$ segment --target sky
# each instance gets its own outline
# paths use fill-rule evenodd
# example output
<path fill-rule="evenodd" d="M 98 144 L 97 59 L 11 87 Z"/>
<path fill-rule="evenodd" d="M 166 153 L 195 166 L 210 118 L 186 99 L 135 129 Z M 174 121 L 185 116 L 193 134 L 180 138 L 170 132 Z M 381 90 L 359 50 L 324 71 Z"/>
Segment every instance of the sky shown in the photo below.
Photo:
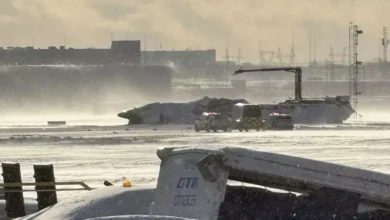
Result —
<path fill-rule="evenodd" d="M 66 44 L 67 47 L 84 48 L 88 47 L 109 48 L 111 40 L 142 40 L 147 50 L 154 50 L 161 47 L 166 50 L 191 48 L 196 49 L 206 49 L 213 48 L 217 50 L 217 59 L 223 59 L 227 45 L 232 59 L 241 50 L 243 61 L 258 62 L 259 41 L 263 50 L 276 50 L 280 47 L 283 54 L 288 56 L 294 39 L 296 58 L 298 63 L 309 63 L 310 38 L 316 42 L 316 60 L 329 59 L 330 46 L 336 54 L 341 54 L 344 46 L 348 49 L 348 29 L 350 21 L 356 23 L 364 33 L 359 36 L 359 56 L 363 61 L 377 59 L 379 55 L 383 26 L 387 26 L 390 21 L 390 0 L 384 0 L 0 0 L 0 46 L 29 46 L 33 45 L 37 48 L 46 48 L 52 45 L 58 46 Z M 335 61 L 342 60 L 341 56 L 336 56 Z"/>

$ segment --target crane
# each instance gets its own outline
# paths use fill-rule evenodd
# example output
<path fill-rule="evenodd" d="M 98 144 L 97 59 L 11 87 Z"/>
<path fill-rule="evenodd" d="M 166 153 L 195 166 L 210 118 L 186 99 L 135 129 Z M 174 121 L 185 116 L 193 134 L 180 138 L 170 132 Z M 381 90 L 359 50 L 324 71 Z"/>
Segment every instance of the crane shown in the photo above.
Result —
<path fill-rule="evenodd" d="M 237 70 L 232 74 L 234 75 L 239 74 L 247 72 L 258 72 L 277 71 L 285 71 L 295 73 L 295 100 L 298 101 L 302 101 L 302 71 L 301 67 L 277 67 L 275 68 L 268 68 L 248 69 L 243 69 L 241 68 Z"/>

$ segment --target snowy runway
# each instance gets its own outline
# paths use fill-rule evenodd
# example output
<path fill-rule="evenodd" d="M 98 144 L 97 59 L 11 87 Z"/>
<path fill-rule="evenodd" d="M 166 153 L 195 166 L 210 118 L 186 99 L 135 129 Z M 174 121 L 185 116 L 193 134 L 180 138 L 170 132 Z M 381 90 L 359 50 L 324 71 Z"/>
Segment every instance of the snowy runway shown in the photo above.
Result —
<path fill-rule="evenodd" d="M 370 169 L 383 172 L 390 173 L 390 132 L 388 125 L 378 126 L 355 126 L 349 125 L 337 126 L 303 127 L 294 131 L 237 132 L 227 133 L 222 132 L 216 133 L 194 132 L 191 125 L 148 126 L 144 125 L 136 127 L 116 126 L 83 126 L 55 128 L 42 127 L 30 128 L 0 128 L 0 162 L 19 162 L 22 167 L 22 178 L 24 182 L 33 182 L 33 164 L 54 164 L 56 181 L 83 181 L 93 187 L 103 187 L 103 181 L 107 180 L 121 184 L 121 177 L 126 177 L 134 184 L 155 183 L 159 169 L 159 160 L 156 155 L 156 148 L 161 147 L 202 146 L 216 147 L 225 146 L 244 147 L 258 150 L 285 154 L 338 163 L 355 167 Z M 66 198 L 77 192 L 59 192 L 59 199 Z M 35 193 L 26 193 L 26 197 L 35 197 Z"/>

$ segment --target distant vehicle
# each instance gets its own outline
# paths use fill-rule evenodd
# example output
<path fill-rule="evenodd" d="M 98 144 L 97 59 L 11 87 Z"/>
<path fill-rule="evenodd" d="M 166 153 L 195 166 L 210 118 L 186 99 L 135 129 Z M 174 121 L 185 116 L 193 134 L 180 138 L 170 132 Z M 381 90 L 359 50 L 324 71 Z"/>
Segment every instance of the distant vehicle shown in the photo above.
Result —
<path fill-rule="evenodd" d="M 273 113 L 269 115 L 267 119 L 262 121 L 263 125 L 263 130 L 293 130 L 294 128 L 294 123 L 292 118 L 291 115 L 285 114 Z"/>
<path fill-rule="evenodd" d="M 233 119 L 235 122 L 235 129 L 238 129 L 241 133 L 243 130 L 248 131 L 252 129 L 259 131 L 262 129 L 263 124 L 262 113 L 262 109 L 260 105 L 250 104 L 245 104 L 239 103 L 234 106 L 232 110 Z"/>
<path fill-rule="evenodd" d="M 233 117 L 234 122 L 235 120 L 235 129 L 238 129 L 241 133 L 243 130 L 248 131 L 252 129 L 257 131 L 264 130 L 293 130 L 294 124 L 292 117 L 288 114 L 283 114 L 277 113 L 265 114 L 261 105 L 251 104 L 243 104 L 239 103 L 234 106 L 232 111 Z"/>
<path fill-rule="evenodd" d="M 211 130 L 215 132 L 219 130 L 222 130 L 226 132 L 232 129 L 232 121 L 230 116 L 229 118 L 229 115 L 219 113 L 211 112 L 203 112 L 202 115 L 195 120 L 194 127 L 195 131 L 198 132 L 202 130 L 206 130 L 206 132 L 210 132 Z"/>

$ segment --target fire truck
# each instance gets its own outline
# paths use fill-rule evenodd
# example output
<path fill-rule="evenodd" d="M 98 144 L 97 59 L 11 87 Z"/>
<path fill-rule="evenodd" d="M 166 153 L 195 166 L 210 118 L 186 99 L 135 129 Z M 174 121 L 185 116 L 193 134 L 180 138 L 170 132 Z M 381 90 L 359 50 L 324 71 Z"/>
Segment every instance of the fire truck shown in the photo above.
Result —
<path fill-rule="evenodd" d="M 293 130 L 294 126 L 293 120 L 291 116 L 287 114 L 281 114 L 276 112 L 269 114 L 264 113 L 261 105 L 253 104 L 245 104 L 239 103 L 233 106 L 232 113 L 234 123 L 233 127 L 241 132 L 244 131 L 248 131 L 253 129 L 257 131 L 264 130 Z"/>
<path fill-rule="evenodd" d="M 220 113 L 214 112 L 203 112 L 202 115 L 195 120 L 194 125 L 195 131 L 198 132 L 202 130 L 204 130 L 207 132 L 213 131 L 216 132 L 219 130 L 222 130 L 226 132 L 231 131 L 233 123 L 231 117 L 227 114 Z"/>

